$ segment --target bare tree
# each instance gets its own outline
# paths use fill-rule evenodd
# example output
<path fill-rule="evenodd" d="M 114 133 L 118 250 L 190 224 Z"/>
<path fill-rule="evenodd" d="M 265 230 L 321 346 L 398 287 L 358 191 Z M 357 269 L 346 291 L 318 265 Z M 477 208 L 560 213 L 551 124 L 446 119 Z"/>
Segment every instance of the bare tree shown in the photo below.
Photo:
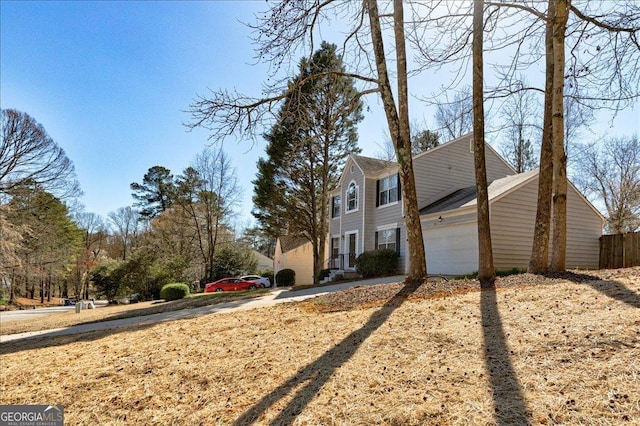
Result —
<path fill-rule="evenodd" d="M 411 132 L 412 153 L 415 155 L 433 148 L 440 144 L 440 137 L 439 133 L 429 130 L 425 123 L 421 123 L 413 119 L 410 124 Z M 382 144 L 377 144 L 381 150 L 375 154 L 376 158 L 394 162 L 396 161 L 395 147 L 388 134 L 385 131 L 384 139 Z"/>
<path fill-rule="evenodd" d="M 108 213 L 108 216 L 112 224 L 115 228 L 117 238 L 120 238 L 122 251 L 121 253 L 122 260 L 126 262 L 128 252 L 131 248 L 134 241 L 139 231 L 139 213 L 129 206 L 127 206 Z"/>
<path fill-rule="evenodd" d="M 478 278 L 482 288 L 493 288 L 496 277 L 493 259 L 489 211 L 488 189 L 485 156 L 485 144 L 483 80 L 484 66 L 483 51 L 484 15 L 484 0 L 474 0 L 473 23 L 473 40 L 472 44 L 473 58 L 473 139 L 475 172 L 477 192 L 477 212 L 479 256 L 478 263 Z"/>
<path fill-rule="evenodd" d="M 13 109 L 0 110 L 2 125 L 2 140 L 0 144 L 0 194 L 27 183 L 34 184 L 54 194 L 61 199 L 70 196 L 77 196 L 80 191 L 75 175 L 74 167 L 62 148 L 55 143 L 45 130 L 43 126 L 27 114 Z"/>
<path fill-rule="evenodd" d="M 450 139 L 454 139 L 469 133 L 473 130 L 473 102 L 470 87 L 466 87 L 456 93 L 451 102 L 438 102 L 436 108 L 435 119 L 438 130 L 444 138 Z"/>
<path fill-rule="evenodd" d="M 531 170 L 537 166 L 534 148 L 534 142 L 539 140 L 542 126 L 538 122 L 541 111 L 533 92 L 525 89 L 529 85 L 522 76 L 519 83 L 521 90 L 517 91 L 508 97 L 502 107 L 500 114 L 503 125 L 503 154 L 505 158 L 515 169 L 519 173 Z"/>
<path fill-rule="evenodd" d="M 527 12 L 539 22 L 545 23 L 545 47 L 547 62 L 545 85 L 545 118 L 541 151 L 538 209 L 532 254 L 529 268 L 530 272 L 541 272 L 547 269 L 545 250 L 549 250 L 545 233 L 552 231 L 551 270 L 564 270 L 566 254 L 566 207 L 567 173 L 566 137 L 569 133 L 565 126 L 563 102 L 568 96 L 584 107 L 595 108 L 610 108 L 616 111 L 638 98 L 640 83 L 640 45 L 637 39 L 640 17 L 640 6 L 635 2 L 584 2 L 565 0 L 549 0 L 547 12 L 537 10 L 538 4 L 495 2 L 487 2 L 493 6 Z M 527 37 L 538 33 L 535 22 L 526 33 Z M 547 201 L 552 193 L 553 215 L 553 228 L 551 224 L 551 208 Z M 514 60 L 509 70 L 516 70 L 519 62 Z M 552 173 L 554 178 L 549 178 L 545 173 Z"/>
<path fill-rule="evenodd" d="M 391 138 L 394 143 L 402 183 L 410 261 L 409 280 L 420 280 L 426 276 L 426 263 L 414 181 L 408 113 L 407 65 L 404 38 L 404 27 L 403 6 L 401 1 L 384 5 L 393 8 L 389 13 L 379 13 L 377 1 L 369 0 L 358 3 L 350 1 L 320 2 L 311 1 L 297 2 L 284 0 L 272 6 L 256 23 L 256 54 L 259 59 L 268 61 L 276 72 L 301 46 L 313 53 L 316 33 L 328 20 L 344 16 L 349 27 L 340 55 L 352 54 L 352 60 L 343 62 L 352 66 L 353 71 L 339 72 L 331 71 L 330 74 L 354 78 L 361 85 L 355 99 L 374 93 L 380 93 Z M 264 124 L 273 120 L 273 112 L 281 101 L 299 89 L 299 85 L 286 86 L 280 82 L 267 87 L 268 96 L 253 98 L 222 89 L 196 99 L 191 106 L 192 120 L 188 125 L 192 127 L 204 127 L 211 131 L 211 138 L 219 140 L 230 134 L 253 137 L 258 133 Z M 397 107 L 390 81 L 383 39 L 383 26 L 393 32 L 396 56 Z M 390 18 L 392 25 L 382 24 Z M 323 75 L 315 75 L 308 78 L 317 78 Z"/>
<path fill-rule="evenodd" d="M 579 155 L 583 142 L 593 137 L 594 133 L 590 126 L 594 121 L 594 110 L 581 104 L 575 98 L 565 96 L 564 105 L 564 109 L 565 151 L 567 156 L 568 166 L 568 171 L 570 178 L 573 170 L 573 166 L 579 165 Z"/>
<path fill-rule="evenodd" d="M 575 184 L 588 195 L 594 197 L 596 202 L 603 202 L 607 215 L 606 228 L 608 232 L 615 233 L 635 232 L 640 230 L 640 142 L 637 135 L 629 137 L 609 138 L 601 144 L 592 144 L 585 147 L 579 155 L 579 171 L 576 175 Z"/>
<path fill-rule="evenodd" d="M 532 273 L 543 273 L 548 269 L 549 247 L 551 220 L 551 211 L 553 176 L 554 176 L 552 129 L 552 96 L 554 67 L 553 58 L 552 27 L 552 20 L 546 20 L 545 43 L 545 94 L 543 112 L 543 128 L 540 152 L 537 204 L 532 250 L 528 267 L 528 271 Z M 547 15 L 552 15 L 554 6 L 553 0 L 549 0 Z"/>
<path fill-rule="evenodd" d="M 15 225 L 7 219 L 7 215 L 10 211 L 9 205 L 0 205 L 0 286 L 4 287 L 4 284 L 8 283 L 10 290 L 9 300 L 13 301 L 15 289 L 15 278 L 11 276 L 14 275 L 16 270 L 22 268 L 22 263 L 19 254 L 22 248 L 23 234 L 29 230 L 25 225 Z"/>
<path fill-rule="evenodd" d="M 563 271 L 566 266 L 567 188 L 567 160 L 564 141 L 564 80 L 565 58 L 565 42 L 567 23 L 569 15 L 570 0 L 555 0 L 554 14 L 549 17 L 552 23 L 553 67 L 552 107 L 551 129 L 553 145 L 553 206 L 551 266 L 552 271 Z"/>
<path fill-rule="evenodd" d="M 88 298 L 89 288 L 89 275 L 92 269 L 97 266 L 99 257 L 103 249 L 103 245 L 107 237 L 107 228 L 102 217 L 96 213 L 82 212 L 74 215 L 74 220 L 83 233 L 82 244 L 82 252 L 76 261 L 76 265 L 74 285 L 74 294 L 77 296 L 82 295 L 85 299 Z M 66 298 L 68 290 L 65 285 L 63 292 Z"/>
<path fill-rule="evenodd" d="M 205 148 L 201 153 L 197 155 L 191 166 L 186 169 L 182 176 L 178 177 L 176 186 L 177 192 L 176 203 L 190 219 L 196 234 L 196 240 L 204 267 L 204 279 L 213 280 L 214 260 L 218 244 L 229 242 L 230 230 L 230 222 L 241 199 L 242 193 L 239 187 L 235 170 L 232 166 L 229 158 L 220 145 L 212 148 Z"/>

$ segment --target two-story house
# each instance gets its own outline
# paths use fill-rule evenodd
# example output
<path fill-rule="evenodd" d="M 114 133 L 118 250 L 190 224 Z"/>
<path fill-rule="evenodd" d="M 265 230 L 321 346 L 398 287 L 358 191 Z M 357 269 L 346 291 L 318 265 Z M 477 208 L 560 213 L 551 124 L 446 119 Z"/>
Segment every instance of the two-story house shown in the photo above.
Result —
<path fill-rule="evenodd" d="M 475 174 L 472 135 L 466 135 L 414 156 L 413 164 L 426 253 L 427 271 L 432 274 L 469 274 L 478 270 L 478 255 Z M 408 268 L 406 229 L 403 212 L 402 194 L 397 163 L 355 155 L 350 155 L 337 186 L 330 194 L 329 251 L 328 267 L 347 271 L 355 269 L 355 258 L 362 252 L 379 248 L 391 248 L 400 252 L 399 273 L 404 273 Z M 486 145 L 486 158 L 494 263 L 498 270 L 527 267 L 532 247 L 537 202 L 538 170 L 518 174 L 491 146 Z M 598 268 L 599 239 L 604 221 L 603 217 L 570 183 L 568 191 L 567 218 L 567 268 Z"/>
<path fill-rule="evenodd" d="M 427 268 L 430 273 L 451 274 L 466 274 L 477 271 L 478 256 L 475 175 L 472 135 L 466 135 L 415 156 L 413 160 L 416 186 L 425 243 Z M 379 248 L 392 248 L 398 250 L 400 257 L 399 272 L 403 273 L 408 267 L 406 232 L 397 163 L 352 155 L 347 162 L 338 185 L 331 194 L 329 237 L 331 258 L 328 266 L 346 270 L 354 267 L 355 257 L 364 251 Z M 532 247 L 537 200 L 538 171 L 519 174 L 490 146 L 486 146 L 486 160 L 495 268 L 502 270 L 527 267 Z M 569 185 L 567 215 L 567 267 L 595 268 L 598 264 L 599 238 L 601 234 L 604 218 L 573 186 Z"/>

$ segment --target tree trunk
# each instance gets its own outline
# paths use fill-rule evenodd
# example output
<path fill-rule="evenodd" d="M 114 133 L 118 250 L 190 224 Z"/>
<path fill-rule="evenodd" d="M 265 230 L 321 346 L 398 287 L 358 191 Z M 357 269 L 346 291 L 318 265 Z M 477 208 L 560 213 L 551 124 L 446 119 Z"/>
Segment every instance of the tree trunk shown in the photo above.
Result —
<path fill-rule="evenodd" d="M 405 219 L 408 245 L 409 267 L 407 281 L 420 281 L 426 279 L 427 273 L 423 236 L 419 214 L 412 161 L 408 112 L 408 98 L 406 60 L 403 20 L 403 8 L 401 0 L 394 0 L 394 29 L 397 59 L 398 97 L 400 117 L 396 108 L 387 71 L 385 53 L 376 0 L 368 0 L 367 4 L 371 30 L 371 34 L 378 75 L 378 85 L 383 103 L 388 125 L 400 168 L 399 173 L 402 187 Z"/>
<path fill-rule="evenodd" d="M 52 285 L 51 280 L 52 282 L 51 272 L 49 272 L 47 280 L 47 302 L 51 302 L 51 297 Z"/>
<path fill-rule="evenodd" d="M 15 268 L 12 268 L 12 272 L 10 284 L 10 296 L 9 303 L 12 305 L 15 299 L 15 288 L 16 284 L 15 281 L 16 279 Z"/>
<path fill-rule="evenodd" d="M 566 267 L 566 238 L 567 178 L 566 165 L 567 161 L 564 144 L 564 109 L 563 105 L 564 95 L 565 38 L 566 26 L 569 13 L 570 0 L 556 0 L 555 11 L 553 22 L 553 42 L 554 64 L 552 108 L 553 162 L 553 225 L 551 267 L 551 271 L 564 271 Z"/>
<path fill-rule="evenodd" d="M 541 144 L 536 218 L 531 255 L 529 263 L 528 272 L 536 274 L 544 273 L 548 269 L 549 247 L 549 240 L 551 224 L 551 211 L 553 176 L 553 168 L 552 113 L 552 98 L 554 67 L 553 57 L 554 59 L 552 36 L 553 29 L 552 18 L 555 9 L 554 0 L 549 0 L 545 40 L 546 55 L 544 117 L 542 140 Z"/>
<path fill-rule="evenodd" d="M 493 288 L 495 280 L 495 273 L 492 250 L 487 178 L 485 157 L 484 124 L 483 69 L 483 18 L 484 0 L 474 0 L 473 37 L 472 47 L 473 51 L 473 110 L 474 122 L 473 126 L 474 156 L 477 199 L 478 247 L 479 251 L 478 266 L 478 278 L 482 288 Z"/>
<path fill-rule="evenodd" d="M 408 100 L 408 82 L 404 27 L 404 17 L 402 0 L 394 0 L 394 30 L 396 49 L 398 90 L 399 130 L 396 148 L 396 154 L 400 167 L 400 175 L 402 180 L 405 220 L 407 232 L 410 268 L 408 275 L 409 281 L 421 281 L 427 277 L 426 258 L 422 228 L 418 207 L 414 173 L 412 161 L 412 152 Z"/>

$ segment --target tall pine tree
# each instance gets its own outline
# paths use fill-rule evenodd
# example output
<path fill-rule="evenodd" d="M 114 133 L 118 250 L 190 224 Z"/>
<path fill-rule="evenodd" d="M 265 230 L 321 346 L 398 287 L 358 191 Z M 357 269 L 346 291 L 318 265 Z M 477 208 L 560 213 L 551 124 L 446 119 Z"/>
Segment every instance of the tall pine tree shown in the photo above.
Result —
<path fill-rule="evenodd" d="M 359 152 L 357 145 L 357 124 L 362 118 L 362 106 L 353 79 L 341 74 L 345 72 L 341 59 L 336 54 L 336 45 L 323 42 L 320 49 L 309 59 L 300 60 L 299 75 L 289 84 L 300 89 L 292 92 L 285 100 L 279 112 L 278 121 L 264 138 L 269 142 L 266 150 L 267 158 L 259 160 L 253 200 L 256 207 L 253 213 L 266 233 L 276 237 L 285 233 L 304 236 L 313 245 L 314 277 L 318 275 L 325 259 L 325 247 L 328 224 L 328 192 L 337 184 L 339 174 L 349 154 Z"/>

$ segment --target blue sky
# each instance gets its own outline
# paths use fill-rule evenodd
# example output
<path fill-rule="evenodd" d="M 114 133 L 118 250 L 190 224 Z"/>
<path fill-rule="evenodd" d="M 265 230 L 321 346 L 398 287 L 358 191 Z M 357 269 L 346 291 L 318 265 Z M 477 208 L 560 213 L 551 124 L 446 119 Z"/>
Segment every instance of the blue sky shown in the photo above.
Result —
<path fill-rule="evenodd" d="M 131 2 L 83 1 L 57 2 L 34 2 L 2 1 L 0 5 L 0 100 L 2 108 L 13 108 L 26 112 L 42 124 L 74 163 L 84 194 L 80 200 L 88 210 L 105 216 L 108 212 L 133 203 L 129 186 L 131 182 L 140 182 L 149 167 L 160 164 L 178 175 L 207 144 L 207 133 L 201 129 L 189 133 L 182 124 L 190 119 L 185 111 L 196 95 L 205 93 L 208 88 L 228 88 L 255 95 L 259 94 L 268 69 L 266 64 L 254 64 L 249 29 L 239 21 L 251 22 L 254 13 L 267 7 L 264 1 Z M 232 158 L 245 193 L 240 226 L 250 221 L 252 187 L 257 159 L 264 153 L 264 144 L 260 139 L 256 145 L 231 139 L 223 145 Z M 383 139 L 384 121 L 377 99 L 369 98 L 367 118 L 360 126 L 360 145 L 365 155 L 375 155 Z M 605 114 L 598 115 L 598 133 L 640 133 L 638 108 L 622 113 L 610 130 Z M 432 112 L 415 108 L 411 116 L 420 121 L 431 121 Z M 409 86 L 424 89 L 428 77 L 419 85 Z"/>

